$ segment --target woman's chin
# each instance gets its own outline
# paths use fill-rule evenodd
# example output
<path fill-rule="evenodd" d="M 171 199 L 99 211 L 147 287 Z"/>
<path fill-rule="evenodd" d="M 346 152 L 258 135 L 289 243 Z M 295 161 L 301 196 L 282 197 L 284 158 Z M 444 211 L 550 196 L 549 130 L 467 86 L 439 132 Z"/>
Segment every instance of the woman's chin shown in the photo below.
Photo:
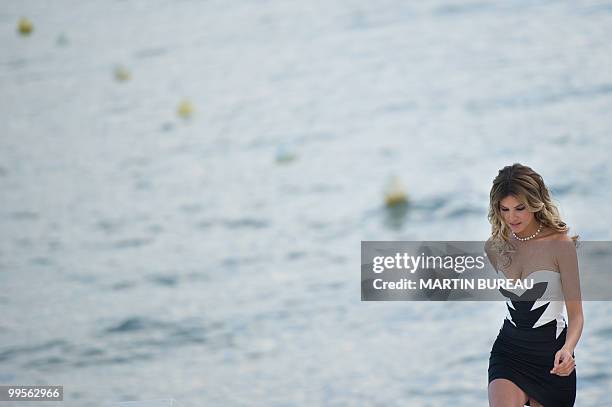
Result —
<path fill-rule="evenodd" d="M 520 225 L 516 226 L 510 226 L 511 230 L 516 234 L 519 234 L 523 232 L 525 228 Z"/>

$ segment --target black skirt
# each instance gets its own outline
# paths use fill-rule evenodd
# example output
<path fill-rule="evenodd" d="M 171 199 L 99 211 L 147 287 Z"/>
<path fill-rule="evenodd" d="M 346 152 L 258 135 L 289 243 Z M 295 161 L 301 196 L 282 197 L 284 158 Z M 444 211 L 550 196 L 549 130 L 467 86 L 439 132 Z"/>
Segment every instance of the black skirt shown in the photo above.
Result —
<path fill-rule="evenodd" d="M 549 372 L 554 366 L 555 353 L 564 345 L 567 332 L 566 326 L 556 339 L 557 325 L 556 319 L 537 328 L 521 329 L 516 327 L 506 318 L 493 345 L 490 355 L 488 371 L 488 382 L 501 378 L 510 380 L 520 388 L 531 398 L 537 401 L 545 407 L 570 407 L 574 405 L 576 394 L 576 369 L 568 376 L 560 376 Z M 530 406 L 528 401 L 526 406 Z"/>

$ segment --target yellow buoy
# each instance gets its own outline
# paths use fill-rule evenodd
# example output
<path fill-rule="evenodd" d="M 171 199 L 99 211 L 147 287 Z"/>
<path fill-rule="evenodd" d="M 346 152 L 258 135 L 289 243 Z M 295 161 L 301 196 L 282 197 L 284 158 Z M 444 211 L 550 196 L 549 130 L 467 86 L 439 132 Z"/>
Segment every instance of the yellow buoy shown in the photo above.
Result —
<path fill-rule="evenodd" d="M 31 21 L 26 18 L 21 18 L 18 23 L 18 31 L 21 35 L 26 36 L 32 33 L 33 29 L 33 25 Z"/>
<path fill-rule="evenodd" d="M 404 205 L 408 203 L 408 196 L 401 182 L 398 177 L 394 176 L 391 179 L 386 190 L 385 195 L 385 203 L 387 207 L 393 207 L 401 205 Z"/>
<path fill-rule="evenodd" d="M 118 81 L 126 81 L 130 79 L 131 79 L 131 74 L 127 68 L 121 66 L 117 66 L 114 71 L 115 79 Z"/>
<path fill-rule="evenodd" d="M 177 113 L 180 117 L 184 119 L 188 119 L 193 115 L 194 111 L 194 106 L 189 100 L 185 99 L 181 101 L 177 109 Z"/>

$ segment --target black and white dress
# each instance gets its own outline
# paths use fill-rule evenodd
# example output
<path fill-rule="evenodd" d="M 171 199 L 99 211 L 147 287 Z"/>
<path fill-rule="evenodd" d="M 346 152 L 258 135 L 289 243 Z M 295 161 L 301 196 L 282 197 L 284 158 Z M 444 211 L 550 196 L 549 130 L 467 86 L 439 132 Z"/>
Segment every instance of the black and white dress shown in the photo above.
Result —
<path fill-rule="evenodd" d="M 488 372 L 488 382 L 501 378 L 511 380 L 531 398 L 537 401 L 545 407 L 565 407 L 573 406 L 576 398 L 576 369 L 568 376 L 561 376 L 549 372 L 554 366 L 555 353 L 565 344 L 567 324 L 564 314 L 564 304 L 560 273 L 548 270 L 541 270 L 530 273 L 523 281 L 533 278 L 533 287 L 529 289 L 499 290 L 505 298 L 508 312 L 490 353 Z"/>

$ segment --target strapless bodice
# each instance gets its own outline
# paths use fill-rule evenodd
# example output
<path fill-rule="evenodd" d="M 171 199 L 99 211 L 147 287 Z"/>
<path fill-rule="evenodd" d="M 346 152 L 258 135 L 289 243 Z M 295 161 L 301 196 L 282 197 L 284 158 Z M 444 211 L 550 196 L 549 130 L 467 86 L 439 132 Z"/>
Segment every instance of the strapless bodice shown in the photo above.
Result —
<path fill-rule="evenodd" d="M 556 336 L 558 337 L 561 332 L 567 325 L 564 314 L 564 299 L 560 273 L 549 270 L 538 270 L 521 279 L 505 279 L 514 281 L 521 280 L 525 286 L 530 288 L 516 288 L 508 290 L 499 289 L 506 299 L 507 311 L 506 319 L 519 329 L 535 329 L 544 325 L 556 323 Z"/>

